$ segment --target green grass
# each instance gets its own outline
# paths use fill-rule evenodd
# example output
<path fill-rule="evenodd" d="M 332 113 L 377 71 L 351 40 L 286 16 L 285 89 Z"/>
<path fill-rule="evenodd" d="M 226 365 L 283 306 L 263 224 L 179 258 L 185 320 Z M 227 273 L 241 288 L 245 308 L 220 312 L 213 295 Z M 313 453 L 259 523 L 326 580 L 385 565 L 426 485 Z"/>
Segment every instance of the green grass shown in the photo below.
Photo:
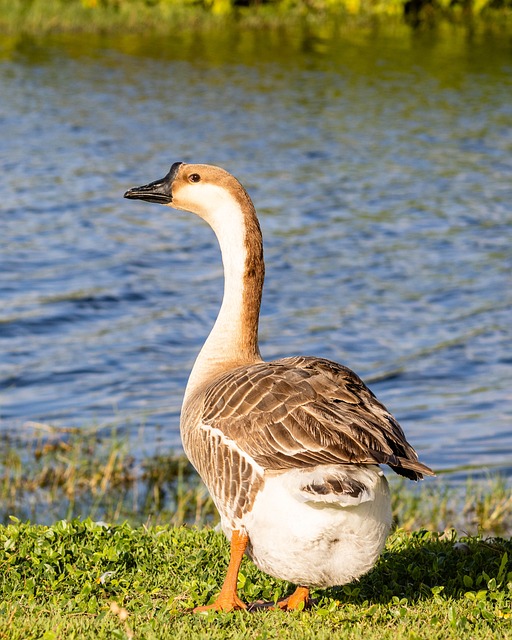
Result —
<path fill-rule="evenodd" d="M 54 429 L 40 424 L 31 438 L 27 432 L 21 440 L 0 441 L 0 510 L 4 525 L 0 525 L 0 639 L 123 638 L 159 639 L 164 638 L 389 638 L 395 640 L 421 638 L 509 638 L 512 632 L 512 541 L 487 535 L 510 535 L 512 521 L 510 487 L 503 479 L 493 477 L 456 488 L 441 477 L 418 484 L 392 479 L 394 517 L 400 527 L 390 537 L 384 553 L 376 568 L 357 583 L 312 594 L 319 599 L 314 610 L 288 614 L 270 611 L 191 615 L 191 607 L 209 602 L 220 589 L 228 561 L 228 544 L 212 527 L 217 521 L 215 510 L 195 472 L 180 454 L 135 460 L 127 441 L 113 433 L 96 430 Z M 248 602 L 260 599 L 271 601 L 290 592 L 292 586 L 261 573 L 245 558 L 239 580 L 241 598 Z M 459 538 L 451 526 L 476 535 Z M 47 524 L 23 523 L 27 518 Z"/>
<path fill-rule="evenodd" d="M 169 638 L 366 638 L 410 638 L 509 638 L 512 627 L 512 591 L 511 540 L 468 538 L 456 540 L 455 534 L 409 533 L 399 530 L 391 536 L 381 560 L 369 574 L 353 585 L 312 593 L 319 601 L 311 611 L 285 613 L 278 611 L 190 614 L 191 606 L 208 602 L 220 588 L 228 558 L 228 546 L 222 535 L 208 529 L 153 527 L 132 528 L 127 524 L 111 527 L 87 520 L 60 521 L 49 527 L 14 522 L 0 529 L 0 638 L 18 639 L 45 638 L 142 638 L 146 640 Z M 238 583 L 243 600 L 271 600 L 290 591 L 292 586 L 261 573 L 245 558 Z"/>

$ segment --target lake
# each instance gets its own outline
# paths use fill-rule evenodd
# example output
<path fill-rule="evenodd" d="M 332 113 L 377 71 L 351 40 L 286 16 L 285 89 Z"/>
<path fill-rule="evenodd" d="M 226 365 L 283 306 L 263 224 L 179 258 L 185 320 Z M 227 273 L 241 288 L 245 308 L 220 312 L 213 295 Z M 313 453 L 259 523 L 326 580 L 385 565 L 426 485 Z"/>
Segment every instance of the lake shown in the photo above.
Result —
<path fill-rule="evenodd" d="M 261 351 L 266 360 L 301 353 L 327 357 L 353 368 L 397 417 L 424 462 L 459 479 L 470 469 L 482 474 L 491 469 L 512 475 L 512 46 L 507 36 L 474 36 L 461 30 L 415 33 L 406 30 L 288 33 L 227 31 L 177 35 L 168 38 L 56 36 L 43 39 L 5 38 L 0 46 L 0 156 L 2 180 L 0 303 L 0 434 L 30 437 L 32 422 L 67 427 L 116 429 L 143 456 L 179 447 L 179 409 L 189 370 L 217 314 L 223 287 L 219 251 L 213 233 L 195 216 L 154 205 L 123 200 L 124 190 L 162 177 L 175 160 L 219 164 L 236 175 L 249 191 L 258 210 L 264 234 L 267 272 L 261 319 Z"/>

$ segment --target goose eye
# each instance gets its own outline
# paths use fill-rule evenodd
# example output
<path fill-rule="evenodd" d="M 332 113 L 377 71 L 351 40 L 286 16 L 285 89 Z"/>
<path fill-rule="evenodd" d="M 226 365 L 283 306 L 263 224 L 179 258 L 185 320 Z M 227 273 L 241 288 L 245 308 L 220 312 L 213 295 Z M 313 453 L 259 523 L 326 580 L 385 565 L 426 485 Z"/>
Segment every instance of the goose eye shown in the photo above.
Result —
<path fill-rule="evenodd" d="M 189 181 L 193 183 L 196 183 L 200 181 L 201 179 L 200 175 L 196 173 L 194 173 L 189 176 Z"/>

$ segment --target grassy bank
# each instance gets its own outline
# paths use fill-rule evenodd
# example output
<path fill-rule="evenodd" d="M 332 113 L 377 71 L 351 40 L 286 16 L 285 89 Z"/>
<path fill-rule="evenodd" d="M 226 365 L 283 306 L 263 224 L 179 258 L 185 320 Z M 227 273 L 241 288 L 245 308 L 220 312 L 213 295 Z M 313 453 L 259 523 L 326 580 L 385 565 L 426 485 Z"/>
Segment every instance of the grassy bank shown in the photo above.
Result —
<path fill-rule="evenodd" d="M 89 521 L 60 521 L 49 528 L 15 522 L 0 528 L 0 639 L 140 638 L 146 640 L 172 638 L 281 638 L 300 639 L 355 638 L 430 639 L 463 638 L 496 640 L 510 637 L 512 609 L 512 542 L 499 539 L 457 538 L 452 534 L 440 536 L 425 531 L 410 534 L 400 530 L 392 535 L 377 566 L 357 583 L 340 588 L 314 592 L 316 607 L 310 611 L 291 613 L 268 611 L 197 615 L 190 614 L 191 606 L 209 601 L 219 589 L 227 563 L 228 547 L 222 536 L 214 531 L 182 528 L 109 527 Z M 244 559 L 238 588 L 244 601 L 269 600 L 289 592 L 292 586 L 259 573 L 249 560 Z"/>
<path fill-rule="evenodd" d="M 511 534 L 511 489 L 500 479 L 468 483 L 465 487 L 452 486 L 440 478 L 417 485 L 393 480 L 393 509 L 398 528 L 390 537 L 385 552 L 375 569 L 356 584 L 314 593 L 318 603 L 312 611 L 289 614 L 272 612 L 190 615 L 192 606 L 208 602 L 220 588 L 228 560 L 228 546 L 223 536 L 208 526 L 217 523 L 215 510 L 195 472 L 180 454 L 136 460 L 126 439 L 99 430 L 54 429 L 45 425 L 29 425 L 22 439 L 0 441 L 0 504 L 3 523 L 0 527 L 0 639 L 139 638 L 143 639 L 188 638 L 389 638 L 394 640 L 421 638 L 509 638 L 512 624 L 512 540 L 490 536 Z M 242 598 L 248 602 L 260 599 L 268 601 L 288 593 L 292 586 L 260 573 L 249 560 L 244 560 L 239 585 Z M 458 537 L 452 526 L 464 532 L 486 532 L 468 537 Z M 47 525 L 24 523 L 27 518 Z"/>
<path fill-rule="evenodd" d="M 0 0 L 0 32 L 13 34 L 24 33 L 36 35 L 53 32 L 120 33 L 174 32 L 179 29 L 202 29 L 234 23 L 242 27 L 257 28 L 285 28 L 334 22 L 348 23 L 355 26 L 362 21 L 379 20 L 386 22 L 408 23 L 412 26 L 431 26 L 441 20 L 460 23 L 484 23 L 496 27 L 497 19 L 502 27 L 509 20 L 512 10 L 512 0 L 377 0 L 150 0 Z"/>

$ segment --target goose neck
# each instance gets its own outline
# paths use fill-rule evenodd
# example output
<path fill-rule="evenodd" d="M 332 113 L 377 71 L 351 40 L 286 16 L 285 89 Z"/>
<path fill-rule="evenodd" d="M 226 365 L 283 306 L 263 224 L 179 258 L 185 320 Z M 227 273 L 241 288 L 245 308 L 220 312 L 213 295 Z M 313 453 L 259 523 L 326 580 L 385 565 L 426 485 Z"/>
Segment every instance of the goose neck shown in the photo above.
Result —
<path fill-rule="evenodd" d="M 224 271 L 224 292 L 221 307 L 215 323 L 194 365 L 185 394 L 186 398 L 219 375 L 235 367 L 261 361 L 258 344 L 258 326 L 264 276 L 264 266 L 261 230 L 250 200 L 247 207 L 238 210 L 237 215 L 216 216 L 226 223 L 222 225 L 210 223 L 216 234 L 220 246 Z"/>

